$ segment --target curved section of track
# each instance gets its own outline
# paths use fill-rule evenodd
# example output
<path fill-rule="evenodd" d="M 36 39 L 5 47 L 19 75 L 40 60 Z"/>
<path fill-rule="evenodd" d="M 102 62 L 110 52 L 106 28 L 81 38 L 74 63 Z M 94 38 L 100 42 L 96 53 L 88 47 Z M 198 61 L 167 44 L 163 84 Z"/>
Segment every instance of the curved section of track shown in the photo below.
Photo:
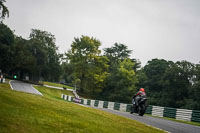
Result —
<path fill-rule="evenodd" d="M 28 93 L 36 94 L 37 95 L 41 95 L 42 97 L 42 93 L 41 93 L 36 89 L 31 85 L 33 84 L 25 83 L 20 81 L 12 80 L 11 82 L 10 80 L 10 85 L 13 90 L 20 91 Z"/>
<path fill-rule="evenodd" d="M 196 126 L 182 123 L 168 120 L 160 118 L 153 117 L 147 116 L 141 116 L 143 117 L 136 115 L 138 114 L 131 114 L 127 112 L 123 112 L 114 110 L 111 110 L 103 108 L 96 108 L 107 112 L 108 112 L 118 115 L 126 117 L 143 123 L 160 129 L 164 130 L 168 132 L 177 133 L 200 133 L 200 126 Z"/>

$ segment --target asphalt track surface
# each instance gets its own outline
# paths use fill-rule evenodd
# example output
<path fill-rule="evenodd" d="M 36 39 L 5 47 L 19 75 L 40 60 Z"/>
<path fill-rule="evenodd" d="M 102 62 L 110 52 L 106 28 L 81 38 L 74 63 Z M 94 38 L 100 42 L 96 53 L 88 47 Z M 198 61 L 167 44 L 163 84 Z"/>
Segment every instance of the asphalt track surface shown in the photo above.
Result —
<path fill-rule="evenodd" d="M 10 80 L 10 85 L 13 90 L 20 91 L 28 93 L 36 94 L 37 95 L 41 95 L 42 97 L 42 94 L 36 89 L 32 86 L 32 84 L 27 83 L 19 81 L 13 80 L 11 82 Z"/>
<path fill-rule="evenodd" d="M 111 110 L 103 108 L 96 108 L 113 114 L 114 114 L 125 117 L 135 120 L 148 125 L 151 126 L 161 129 L 167 132 L 176 133 L 200 133 L 200 126 L 196 126 L 183 123 L 172 121 L 160 118 L 147 116 L 138 116 L 138 114 L 131 114 L 128 112 L 120 112 L 122 111 Z"/>

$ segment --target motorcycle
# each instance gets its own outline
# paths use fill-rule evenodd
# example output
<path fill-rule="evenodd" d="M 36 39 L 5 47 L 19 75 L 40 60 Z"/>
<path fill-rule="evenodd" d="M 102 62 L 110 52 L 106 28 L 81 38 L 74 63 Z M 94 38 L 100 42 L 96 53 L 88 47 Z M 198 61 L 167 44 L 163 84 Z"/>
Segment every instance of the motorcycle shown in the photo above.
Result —
<path fill-rule="evenodd" d="M 130 112 L 132 114 L 133 113 L 137 113 L 141 116 L 143 116 L 146 110 L 147 106 L 148 106 L 146 102 L 147 100 L 148 99 L 144 97 L 140 97 L 139 102 L 138 100 L 138 105 L 136 105 L 134 97 L 132 100 L 133 107 L 132 105 Z"/>

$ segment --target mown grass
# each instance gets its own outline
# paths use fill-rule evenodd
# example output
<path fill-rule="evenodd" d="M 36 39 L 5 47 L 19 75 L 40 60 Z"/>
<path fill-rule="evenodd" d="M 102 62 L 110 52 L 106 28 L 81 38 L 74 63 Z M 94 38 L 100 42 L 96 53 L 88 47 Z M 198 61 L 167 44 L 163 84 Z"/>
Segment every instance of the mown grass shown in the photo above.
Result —
<path fill-rule="evenodd" d="M 65 87 L 69 89 L 74 89 L 74 87 L 69 86 L 61 84 L 49 82 L 44 81 L 43 83 L 42 81 L 43 84 L 51 86 L 60 87 Z"/>
<path fill-rule="evenodd" d="M 44 97 L 49 98 L 57 99 L 58 100 L 63 100 L 61 98 L 61 94 L 66 94 L 67 95 L 74 96 L 73 92 L 72 91 L 62 90 L 51 88 L 40 86 L 34 86 L 36 89 L 42 93 Z"/>
<path fill-rule="evenodd" d="M 63 94 L 74 96 L 73 95 L 72 91 L 71 93 L 68 92 L 67 94 L 66 91 L 58 92 L 60 91 L 55 91 L 55 89 L 47 89 L 44 91 L 39 88 L 41 87 L 37 88 L 39 91 L 45 94 L 45 93 L 50 92 L 46 90 L 51 90 L 51 93 L 48 93 L 47 97 L 48 95 L 51 96 L 53 97 L 51 98 L 55 98 L 60 99 L 60 95 Z M 187 121 L 172 119 L 174 118 L 163 117 L 156 117 L 158 118 L 166 119 L 169 120 L 178 122 L 192 125 L 199 126 L 200 126 L 200 123 L 198 122 Z M 48 82 L 46 83 L 54 85 L 55 83 Z M 155 117 L 157 116 L 151 116 L 153 115 L 144 114 L 146 115 L 154 117 Z"/>
<path fill-rule="evenodd" d="M 80 106 L 73 103 L 67 102 L 63 100 L 58 100 L 58 97 L 60 97 L 61 90 L 56 90 L 55 96 L 53 96 L 54 92 L 49 88 L 37 86 L 36 88 L 44 95 L 42 96 L 34 95 L 26 93 L 14 91 L 11 90 L 9 84 L 0 84 L 0 132 L 9 133 L 44 133 L 48 132 L 71 133 L 127 133 L 133 132 L 136 133 L 147 132 L 158 133 L 163 131 L 153 128 L 132 120 L 105 112 L 98 110 Z"/>

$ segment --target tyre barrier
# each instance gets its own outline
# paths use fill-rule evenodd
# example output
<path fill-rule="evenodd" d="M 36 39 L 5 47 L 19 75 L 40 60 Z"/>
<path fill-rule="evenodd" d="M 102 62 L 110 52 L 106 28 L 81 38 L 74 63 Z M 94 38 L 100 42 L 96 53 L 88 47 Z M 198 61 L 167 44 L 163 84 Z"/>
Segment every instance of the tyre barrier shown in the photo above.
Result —
<path fill-rule="evenodd" d="M 145 114 L 149 114 L 153 116 L 162 117 L 174 118 L 174 119 L 186 121 L 200 122 L 200 111 L 198 110 L 194 110 L 180 109 L 165 107 L 155 106 L 149 105 L 146 110 Z M 125 112 L 130 112 L 130 111 L 132 104 L 128 104 L 122 103 L 113 102 L 97 100 L 85 99 L 77 98 L 70 96 L 62 94 L 61 97 L 63 99 L 70 102 L 73 102 L 85 105 L 101 108 L 105 108 L 113 110 L 117 110 Z"/>

